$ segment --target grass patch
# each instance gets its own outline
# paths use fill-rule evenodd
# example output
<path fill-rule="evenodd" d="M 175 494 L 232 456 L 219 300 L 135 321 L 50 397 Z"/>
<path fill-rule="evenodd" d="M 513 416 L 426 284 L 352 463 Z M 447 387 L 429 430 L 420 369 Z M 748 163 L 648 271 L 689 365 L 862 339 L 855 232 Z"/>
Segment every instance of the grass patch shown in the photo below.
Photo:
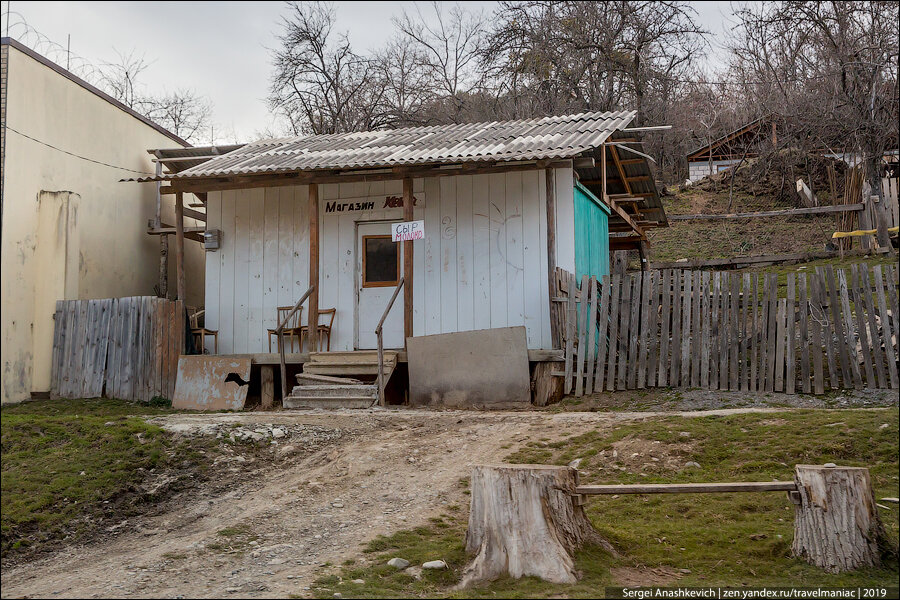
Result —
<path fill-rule="evenodd" d="M 617 560 L 595 548 L 586 548 L 575 557 L 583 578 L 571 587 L 549 584 L 533 579 L 497 581 L 486 587 L 458 592 L 451 591 L 466 563 L 463 547 L 467 515 L 464 509 L 453 510 L 424 526 L 372 540 L 359 563 L 314 583 L 313 594 L 324 599 L 340 591 L 345 597 L 493 597 L 597 597 L 607 585 L 621 585 L 625 576 L 639 582 L 685 586 L 897 586 L 898 568 L 896 556 L 883 567 L 833 576 L 790 556 L 793 528 L 793 506 L 782 492 L 747 494 L 652 495 L 593 498 L 586 509 L 595 527 L 624 554 Z M 844 465 L 870 467 L 877 498 L 898 495 L 898 409 L 876 410 L 800 410 L 770 414 L 748 414 L 694 418 L 668 417 L 634 421 L 558 441 L 534 441 L 507 457 L 507 462 L 564 464 L 581 457 L 582 481 L 589 483 L 749 481 L 791 480 L 794 464 L 835 462 Z M 449 564 L 449 571 L 421 573 L 421 578 L 387 567 L 386 562 L 396 555 L 416 564 L 440 558 Z M 880 510 L 893 544 L 898 539 L 898 510 Z M 701 464 L 699 469 L 683 469 L 688 460 Z"/>
<path fill-rule="evenodd" d="M 141 482 L 168 467 L 175 467 L 186 475 L 204 462 L 199 447 L 206 442 L 194 440 L 189 444 L 175 440 L 160 428 L 135 415 L 150 415 L 172 412 L 161 406 L 149 406 L 108 399 L 38 401 L 3 407 L 0 413 L 0 431 L 2 437 L 2 552 L 4 559 L 17 552 L 38 551 L 51 542 L 64 538 L 76 539 L 85 532 L 96 532 L 97 525 L 107 518 L 121 519 L 135 513 L 142 505 L 157 499 L 140 489 Z M 169 493 L 178 487 L 173 481 L 162 493 Z"/>

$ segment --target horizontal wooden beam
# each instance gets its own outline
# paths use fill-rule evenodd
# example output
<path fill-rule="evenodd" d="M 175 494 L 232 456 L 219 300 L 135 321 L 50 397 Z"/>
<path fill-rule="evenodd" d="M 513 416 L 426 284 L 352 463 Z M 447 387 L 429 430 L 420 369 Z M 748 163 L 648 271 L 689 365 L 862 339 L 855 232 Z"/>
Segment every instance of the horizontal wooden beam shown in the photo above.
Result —
<path fill-rule="evenodd" d="M 187 208 L 183 208 L 183 212 L 184 216 L 205 222 L 207 217 L 206 213 L 201 212 Z"/>
<path fill-rule="evenodd" d="M 198 160 L 202 160 L 204 161 L 219 157 L 224 155 L 218 154 L 213 155 L 187 156 L 180 157 L 162 158 L 158 158 L 150 159 L 154 162 L 157 162 L 165 164 L 171 162 L 185 162 Z"/>
<path fill-rule="evenodd" d="M 800 262 L 838 256 L 838 252 L 818 251 L 819 252 L 796 253 L 740 257 L 721 259 L 699 260 L 692 260 L 673 262 L 651 262 L 650 268 L 659 270 L 666 269 L 678 269 L 719 268 L 730 269 L 773 264 L 779 264 L 793 262 Z M 844 253 L 849 255 L 862 254 L 859 251 L 854 250 Z"/>
<path fill-rule="evenodd" d="M 646 240 L 646 234 L 642 228 L 636 223 L 626 211 L 613 200 L 607 196 L 605 200 L 608 206 L 620 217 L 644 240 Z"/>
<path fill-rule="evenodd" d="M 639 164 L 643 163 L 647 160 L 646 159 L 638 158 L 634 159 L 622 159 L 620 160 L 620 164 L 624 165 Z"/>
<path fill-rule="evenodd" d="M 498 163 L 430 166 L 426 167 L 399 167 L 386 172 L 367 172 L 358 174 L 351 171 L 299 172 L 288 172 L 277 174 L 253 175 L 243 175 L 227 177 L 213 177 L 201 179 L 173 179 L 169 181 L 174 190 L 194 193 L 225 190 L 317 184 L 386 181 L 401 179 L 407 177 L 418 178 L 497 173 L 537 170 L 558 165 L 571 166 L 571 161 L 554 161 L 539 160 L 534 162 L 510 164 Z"/>
<path fill-rule="evenodd" d="M 577 486 L 574 493 L 585 495 L 604 495 L 678 493 L 719 493 L 742 492 L 793 491 L 797 490 L 796 482 L 749 482 L 715 483 L 658 484 L 591 485 Z"/>
<path fill-rule="evenodd" d="M 641 175 L 643 176 L 628 176 L 624 177 L 624 180 L 629 182 L 634 181 L 639 181 L 650 180 L 650 176 L 645 176 Z"/>
<path fill-rule="evenodd" d="M 669 215 L 667 220 L 674 221 L 697 220 L 725 220 L 766 217 L 777 217 L 797 215 L 807 215 L 840 212 L 855 212 L 864 210 L 864 204 L 858 203 L 856 204 L 821 206 L 817 207 L 741 213 L 715 214 L 697 214 Z"/>

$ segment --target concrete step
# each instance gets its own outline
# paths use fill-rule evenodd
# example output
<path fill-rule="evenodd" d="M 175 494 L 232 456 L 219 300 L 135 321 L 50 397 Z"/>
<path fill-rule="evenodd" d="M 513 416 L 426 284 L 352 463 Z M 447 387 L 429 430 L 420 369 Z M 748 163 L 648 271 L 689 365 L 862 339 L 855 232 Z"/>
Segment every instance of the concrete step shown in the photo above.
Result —
<path fill-rule="evenodd" d="M 349 409 L 365 409 L 371 407 L 375 401 L 372 397 L 357 397 L 327 398 L 296 396 L 292 394 L 283 400 L 283 407 L 286 409 L 336 409 L 340 408 Z"/>
<path fill-rule="evenodd" d="M 293 388 L 291 396 L 330 398 L 355 397 L 366 397 L 372 399 L 377 398 L 377 386 L 373 385 L 359 384 L 361 385 L 299 385 Z"/>

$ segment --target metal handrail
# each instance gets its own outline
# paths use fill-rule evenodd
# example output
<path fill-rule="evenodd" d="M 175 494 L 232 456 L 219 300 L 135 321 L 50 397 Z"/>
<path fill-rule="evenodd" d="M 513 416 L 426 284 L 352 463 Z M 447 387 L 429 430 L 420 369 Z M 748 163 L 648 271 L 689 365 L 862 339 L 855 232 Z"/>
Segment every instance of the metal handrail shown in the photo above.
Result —
<path fill-rule="evenodd" d="M 385 385 L 383 371 L 383 343 L 382 332 L 383 324 L 387 317 L 397 297 L 405 282 L 405 278 L 401 277 L 395 290 L 375 330 L 377 338 L 378 368 L 377 376 L 379 405 L 384 407 L 385 403 L 384 393 Z"/>
<path fill-rule="evenodd" d="M 301 306 L 315 289 L 315 284 L 313 284 L 305 292 L 291 310 L 278 325 L 275 330 L 280 358 L 280 365 L 282 392 L 282 399 L 286 398 L 288 395 L 285 358 L 284 349 L 283 331 L 286 324 L 300 308 Z M 317 324 L 317 316 L 316 318 L 316 326 Z M 302 345 L 300 349 L 302 353 Z"/>

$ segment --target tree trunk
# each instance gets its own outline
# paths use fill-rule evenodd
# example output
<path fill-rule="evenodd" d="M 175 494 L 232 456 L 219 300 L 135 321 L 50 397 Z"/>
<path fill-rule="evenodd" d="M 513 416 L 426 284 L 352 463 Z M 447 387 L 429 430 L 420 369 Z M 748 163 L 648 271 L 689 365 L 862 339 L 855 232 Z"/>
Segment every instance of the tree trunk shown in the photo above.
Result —
<path fill-rule="evenodd" d="M 475 556 L 464 572 L 459 588 L 504 577 L 535 576 L 554 583 L 573 583 L 577 580 L 573 552 L 587 543 L 599 544 L 611 552 L 616 553 L 593 528 L 574 494 L 577 483 L 577 472 L 574 468 L 542 465 L 493 465 L 474 467 L 471 479 L 471 506 L 466 542 L 466 552 Z"/>
<path fill-rule="evenodd" d="M 881 553 L 886 541 L 885 532 L 878 514 L 868 468 L 797 465 L 795 475 L 800 500 L 795 506 L 795 530 L 792 550 L 794 555 L 829 572 L 834 573 L 881 564 Z"/>

